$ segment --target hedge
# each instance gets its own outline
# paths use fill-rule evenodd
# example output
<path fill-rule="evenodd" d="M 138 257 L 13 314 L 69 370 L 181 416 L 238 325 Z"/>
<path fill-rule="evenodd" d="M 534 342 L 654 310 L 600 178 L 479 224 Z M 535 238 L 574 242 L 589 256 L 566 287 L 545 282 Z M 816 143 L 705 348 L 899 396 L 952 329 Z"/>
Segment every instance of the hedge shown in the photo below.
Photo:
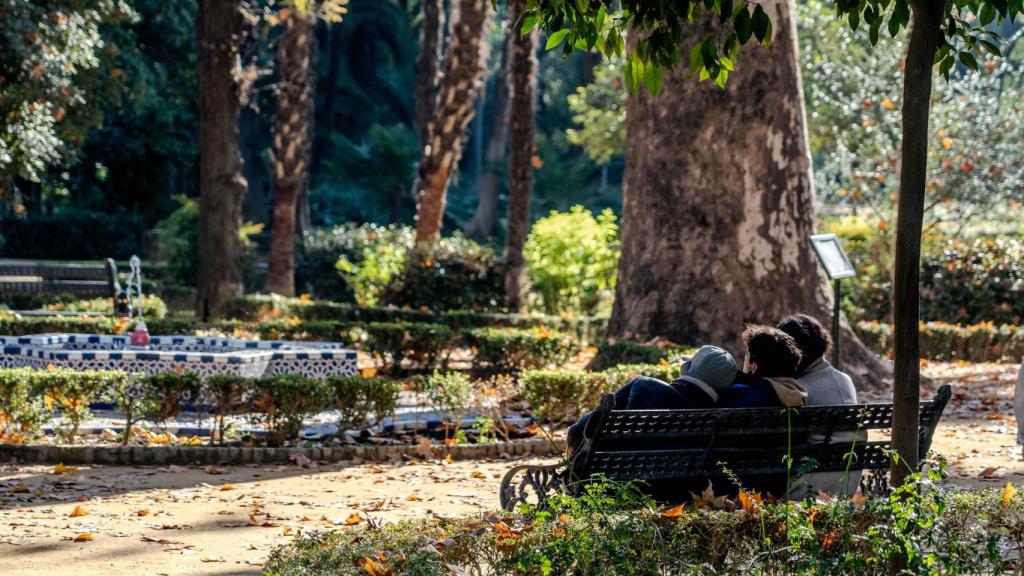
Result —
<path fill-rule="evenodd" d="M 76 371 L 68 369 L 35 370 L 28 368 L 0 369 L 0 441 L 21 443 L 38 436 L 43 422 L 57 415 L 61 416 L 61 435 L 66 442 L 74 443 L 80 423 L 90 417 L 88 406 L 92 403 L 113 401 L 128 418 L 122 442 L 127 443 L 131 438 L 131 424 L 144 417 L 162 424 L 189 408 L 205 410 L 216 416 L 215 424 L 223 434 L 225 415 L 245 413 L 250 420 L 266 425 L 272 442 L 279 443 L 296 438 L 304 418 L 327 409 L 337 410 L 340 414 L 339 424 L 344 430 L 360 424 L 371 414 L 379 419 L 394 412 L 401 386 L 398 382 L 376 378 L 333 376 L 319 380 L 292 374 L 269 375 L 259 378 L 245 378 L 234 376 L 216 376 L 203 386 L 193 373 L 170 373 L 142 376 L 119 371 Z M 211 442 L 219 436 L 211 433 Z"/>
<path fill-rule="evenodd" d="M 802 574 L 879 576 L 892 573 L 893 561 L 901 557 L 906 568 L 899 574 L 1005 574 L 1019 568 L 1024 518 L 1024 499 L 1012 488 L 981 491 L 949 490 L 933 487 L 934 473 L 925 481 L 912 476 L 910 484 L 885 497 L 813 500 L 796 503 L 772 502 L 758 494 L 742 492 L 735 500 L 701 496 L 694 503 L 677 507 L 661 506 L 635 493 L 630 485 L 592 484 L 581 498 L 555 497 L 545 512 L 526 508 L 517 513 L 493 513 L 447 518 L 436 515 L 386 525 L 375 521 L 336 531 L 307 533 L 273 551 L 264 569 L 265 576 L 358 576 L 392 574 L 447 576 L 454 574 L 489 576 L 546 574 L 627 576 L 698 575 L 713 574 L 721 576 Z"/>
<path fill-rule="evenodd" d="M 622 365 L 604 371 L 594 372 L 563 370 L 535 370 L 523 372 L 520 378 L 520 393 L 536 418 L 553 422 L 574 422 L 581 414 L 594 408 L 604 394 L 612 393 L 630 380 L 641 375 L 672 382 L 679 374 L 679 366 L 667 364 L 649 365 Z"/>
<path fill-rule="evenodd" d="M 996 326 L 992 322 L 966 326 L 956 325 L 938 322 L 921 323 L 920 329 L 921 339 L 921 357 L 929 360 L 946 361 L 960 360 L 972 362 L 992 362 L 997 361 L 1020 362 L 1024 354 L 1024 328 L 1013 325 Z M 869 348 L 880 354 L 888 354 L 893 348 L 892 326 L 875 322 L 858 322 L 855 328 L 858 335 Z"/>
<path fill-rule="evenodd" d="M 578 350 L 578 343 L 574 335 L 550 330 L 542 327 L 526 329 L 486 327 L 466 330 L 462 335 L 463 342 L 474 350 L 474 366 L 487 368 L 492 372 L 518 372 L 525 369 L 558 366 L 569 360 Z"/>

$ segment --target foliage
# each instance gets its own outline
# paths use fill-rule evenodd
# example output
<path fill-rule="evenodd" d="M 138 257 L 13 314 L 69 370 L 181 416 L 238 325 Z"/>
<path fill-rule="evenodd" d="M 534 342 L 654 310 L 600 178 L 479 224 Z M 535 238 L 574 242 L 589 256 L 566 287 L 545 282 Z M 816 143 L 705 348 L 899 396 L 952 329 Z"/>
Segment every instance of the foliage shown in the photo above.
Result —
<path fill-rule="evenodd" d="M 113 381 L 124 380 L 126 375 L 122 372 L 93 371 L 89 372 L 79 372 L 68 369 L 48 369 L 44 371 L 34 372 L 31 376 L 27 376 L 33 393 L 42 397 L 46 410 L 57 409 L 61 415 L 60 434 L 66 443 L 75 443 L 81 422 L 90 417 L 89 400 L 94 397 L 103 396 Z"/>
<path fill-rule="evenodd" d="M 901 65 L 906 48 L 903 39 L 882 39 L 872 50 L 867 30 L 853 31 L 835 18 L 827 4 L 818 0 L 797 5 L 803 73 L 809 117 L 809 129 L 815 160 L 816 189 L 828 205 L 866 210 L 876 218 L 880 234 L 888 238 L 895 219 L 895 195 L 898 188 L 901 123 Z M 1024 61 L 1019 54 L 1008 54 L 1007 60 L 988 60 L 978 75 L 959 68 L 952 71 L 948 81 L 935 86 L 938 91 L 931 108 L 925 228 L 950 227 L 958 237 L 967 224 L 982 219 L 1012 221 L 1024 197 L 1024 165 L 1016 151 L 1024 136 L 1024 109 L 1018 104 L 1024 96 Z"/>
<path fill-rule="evenodd" d="M 189 407 L 194 406 L 198 403 L 200 391 L 200 381 L 198 376 L 190 371 L 181 373 L 165 373 L 148 375 L 143 378 L 143 392 L 149 399 L 151 411 L 148 415 L 154 422 L 161 423 L 165 422 L 176 417 Z"/>
<path fill-rule="evenodd" d="M 81 142 L 86 130 L 100 122 L 87 77 L 100 66 L 100 53 L 105 45 L 100 33 L 104 24 L 132 20 L 137 17 L 130 4 L 121 0 L 104 0 L 89 2 L 78 0 L 44 0 L 29 2 L 18 0 L 3 0 L 0 4 L 4 24 L 0 29 L 0 42 L 5 55 L 0 61 L 0 119 L 0 191 L 7 191 L 14 176 L 39 183 L 44 172 L 70 152 L 66 144 Z M 106 90 L 121 88 L 120 80 L 115 76 L 108 76 Z"/>
<path fill-rule="evenodd" d="M 1024 527 L 1024 501 L 1011 489 L 947 490 L 933 485 L 936 474 L 912 476 L 910 485 L 884 497 L 771 502 L 744 491 L 736 501 L 723 498 L 714 508 L 705 502 L 666 509 L 638 493 L 636 485 L 594 482 L 576 498 L 554 497 L 546 509 L 450 518 L 433 517 L 385 525 L 373 524 L 346 530 L 308 534 L 274 550 L 264 571 L 268 576 L 397 574 L 438 575 L 460 573 L 484 576 L 504 574 L 717 575 L 728 576 L 746 574 L 882 575 L 891 573 L 891 559 L 904 552 L 907 574 L 997 574 L 1016 566 Z"/>
<path fill-rule="evenodd" d="M 595 66 L 593 83 L 575 88 L 577 93 L 568 97 L 569 106 L 573 113 L 573 123 L 580 127 L 567 130 L 567 135 L 570 142 L 583 148 L 589 157 L 600 165 L 606 165 L 616 156 L 624 153 L 626 142 L 626 110 L 627 92 L 622 83 L 623 68 L 622 58 L 614 57 Z"/>
<path fill-rule="evenodd" d="M 920 324 L 920 358 L 942 361 L 990 362 L 997 361 L 1016 362 L 1024 356 L 1024 328 L 1010 324 L 997 325 L 990 322 L 972 325 L 957 325 L 940 322 L 929 322 Z M 855 325 L 856 332 L 863 342 L 871 349 L 881 354 L 891 353 L 893 345 L 892 326 L 875 321 L 862 321 Z"/>
<path fill-rule="evenodd" d="M 977 239 L 969 244 L 952 240 L 941 244 L 925 258 L 922 273 L 922 319 L 929 320 L 971 323 L 986 322 L 1020 324 L 1024 317 L 1024 241 L 1015 238 Z"/>
<path fill-rule="evenodd" d="M 354 248 L 354 240 L 349 226 L 338 226 L 327 228 L 315 228 L 304 231 L 302 245 L 297 247 L 295 273 L 296 291 L 309 294 L 318 298 L 341 302 L 355 302 L 355 295 L 350 283 L 343 278 L 337 266 L 339 258 L 351 253 Z"/>
<path fill-rule="evenodd" d="M 227 416 L 240 413 L 248 409 L 247 402 L 251 389 L 251 379 L 229 374 L 215 374 L 208 379 L 205 386 L 203 397 L 209 404 L 209 410 L 215 419 L 215 428 L 211 431 L 210 438 L 211 445 L 216 439 L 220 444 L 224 443 L 226 432 L 225 421 Z"/>
<path fill-rule="evenodd" d="M 383 292 L 402 269 L 406 262 L 407 256 L 413 244 L 412 229 L 408 227 L 390 226 L 386 227 L 369 224 L 359 227 L 350 226 L 335 228 L 332 234 L 336 236 L 343 232 L 346 236 L 345 249 L 336 260 L 337 269 L 355 294 L 356 301 L 362 305 L 372 306 L 380 303 Z"/>
<path fill-rule="evenodd" d="M 474 396 L 473 384 L 467 375 L 457 372 L 442 373 L 436 371 L 425 379 L 425 387 L 429 403 L 440 415 L 444 424 L 445 440 L 449 440 L 449 430 L 459 431 L 463 418 L 470 409 Z"/>
<path fill-rule="evenodd" d="M 272 442 L 280 443 L 287 439 L 297 437 L 305 418 L 320 411 L 329 404 L 332 394 L 330 386 L 323 380 L 311 379 L 295 374 L 277 374 L 255 379 L 252 404 L 258 410 L 250 415 L 253 420 L 266 426 Z"/>
<path fill-rule="evenodd" d="M 609 300 L 615 285 L 619 254 L 618 231 L 614 214 L 608 209 L 595 218 L 588 210 L 576 205 L 567 213 L 553 212 L 537 221 L 532 228 L 524 247 L 524 255 L 528 268 L 528 276 L 534 290 L 541 294 L 545 311 L 550 315 L 569 311 L 591 315 L 596 311 L 602 298 Z"/>
<path fill-rule="evenodd" d="M 383 378 L 355 376 L 332 376 L 326 379 L 326 383 L 333 391 L 333 404 L 339 410 L 339 425 L 342 431 L 357 428 L 363 425 L 371 414 L 379 424 L 386 416 L 392 415 L 396 409 L 401 386 L 397 381 Z"/>
<path fill-rule="evenodd" d="M 37 371 L 27 368 L 0 370 L 0 443 L 20 443 L 30 440 L 39 434 L 39 427 L 45 418 L 45 409 L 42 397 L 36 394 L 38 386 L 36 377 Z"/>
<path fill-rule="evenodd" d="M 0 256 L 17 258 L 59 260 L 102 260 L 108 258 L 127 259 L 136 254 L 143 254 L 142 239 L 144 228 L 142 220 L 133 214 L 70 210 L 48 215 L 35 214 L 9 215 L 0 218 L 0 225 L 5 241 L 0 247 Z"/>
<path fill-rule="evenodd" d="M 621 365 L 599 372 L 571 370 L 527 370 L 520 375 L 520 393 L 533 415 L 543 420 L 557 422 L 577 420 L 581 414 L 596 407 L 604 394 L 612 393 L 637 376 L 649 376 L 665 381 L 675 380 L 679 373 L 678 365 L 663 364 L 639 365 Z"/>
<path fill-rule="evenodd" d="M 124 428 L 122 434 L 122 444 L 127 445 L 132 439 L 134 425 L 142 419 L 144 415 L 153 413 L 155 409 L 153 396 L 146 393 L 142 375 L 123 373 L 109 380 L 106 391 L 113 399 L 115 404 L 124 416 Z"/>
<path fill-rule="evenodd" d="M 113 305 L 112 298 L 97 298 L 85 300 L 62 300 L 43 306 L 44 310 L 62 312 L 85 312 L 109 315 L 113 313 Z M 166 318 L 167 310 L 166 304 L 160 297 L 150 294 L 143 294 L 142 299 L 142 304 L 144 311 L 144 318 L 148 321 Z"/>
<path fill-rule="evenodd" d="M 423 367 L 432 367 L 438 358 L 454 342 L 454 334 L 448 327 L 438 324 L 408 323 L 385 323 L 371 322 L 365 328 L 368 348 L 378 354 L 392 370 L 399 370 L 404 359 L 411 359 Z"/>
<path fill-rule="evenodd" d="M 638 364 L 652 364 L 667 363 L 682 353 L 683 349 L 673 346 L 664 346 L 652 344 L 647 344 L 626 340 L 608 340 L 600 343 L 595 356 L 588 365 L 588 369 L 597 371 L 621 365 Z"/>
<path fill-rule="evenodd" d="M 578 342 L 571 334 L 549 330 L 544 327 L 527 329 L 487 327 L 467 330 L 463 334 L 463 341 L 474 350 L 474 365 L 478 367 L 486 366 L 493 372 L 517 372 L 526 369 L 561 365 L 578 351 Z"/>

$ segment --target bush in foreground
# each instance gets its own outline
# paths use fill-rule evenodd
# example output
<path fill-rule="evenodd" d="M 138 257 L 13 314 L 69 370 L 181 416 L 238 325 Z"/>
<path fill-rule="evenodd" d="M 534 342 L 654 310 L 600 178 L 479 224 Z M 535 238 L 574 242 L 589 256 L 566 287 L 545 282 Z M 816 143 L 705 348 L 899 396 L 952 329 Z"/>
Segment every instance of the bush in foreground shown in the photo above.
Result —
<path fill-rule="evenodd" d="M 736 501 L 704 496 L 687 505 L 663 510 L 628 486 L 593 483 L 580 498 L 555 497 L 549 510 L 445 519 L 434 517 L 388 525 L 368 524 L 352 530 L 310 533 L 273 552 L 263 572 L 269 576 L 365 575 L 399 574 L 448 576 L 452 574 L 495 575 L 677 575 L 888 574 L 894 557 L 905 555 L 907 574 L 996 574 L 1015 569 L 1020 560 L 1021 536 L 1024 531 L 1024 501 L 1011 486 L 1001 491 L 948 491 L 934 486 L 935 470 L 928 479 L 917 478 L 909 488 L 881 498 L 780 503 L 764 502 L 758 494 L 742 492 Z"/>

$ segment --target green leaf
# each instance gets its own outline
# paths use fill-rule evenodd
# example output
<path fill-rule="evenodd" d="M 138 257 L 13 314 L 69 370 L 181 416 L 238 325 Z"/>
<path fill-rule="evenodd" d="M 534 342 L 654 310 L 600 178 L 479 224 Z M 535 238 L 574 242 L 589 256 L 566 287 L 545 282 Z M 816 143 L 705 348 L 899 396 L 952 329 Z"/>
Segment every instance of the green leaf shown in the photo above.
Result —
<path fill-rule="evenodd" d="M 981 26 L 986 26 L 994 20 L 997 14 L 997 11 L 994 5 L 991 1 L 985 1 L 981 8 L 979 16 L 979 22 Z"/>
<path fill-rule="evenodd" d="M 729 76 L 729 71 L 723 68 L 719 72 L 715 79 L 715 83 L 721 88 L 724 88 Z"/>
<path fill-rule="evenodd" d="M 879 40 L 879 32 L 881 21 L 880 19 L 874 21 L 871 25 L 869 31 L 869 40 L 872 46 L 876 46 Z"/>
<path fill-rule="evenodd" d="M 770 43 L 771 37 L 771 33 L 772 27 L 770 19 L 760 4 L 757 4 L 752 15 L 752 29 L 755 36 L 760 42 L 764 43 L 767 39 Z"/>
<path fill-rule="evenodd" d="M 734 62 L 738 59 L 741 48 L 741 46 L 735 33 L 733 33 L 727 38 L 722 51 Z"/>
<path fill-rule="evenodd" d="M 528 15 L 523 21 L 520 29 L 520 33 L 521 37 L 525 37 L 536 28 L 539 22 L 539 18 L 535 15 Z"/>
<path fill-rule="evenodd" d="M 966 66 L 971 69 L 975 71 L 979 71 L 979 66 L 976 59 L 971 53 L 967 52 L 959 52 L 959 60 Z"/>
<path fill-rule="evenodd" d="M 750 14 L 746 7 L 744 5 L 738 12 L 734 21 L 734 25 L 738 39 L 740 44 L 744 44 L 748 41 L 752 34 L 752 28 Z"/>
<path fill-rule="evenodd" d="M 601 4 L 599 8 L 596 20 L 596 26 L 599 31 L 603 29 L 606 16 L 606 9 L 604 4 Z"/>
<path fill-rule="evenodd" d="M 554 32 L 548 37 L 545 49 L 550 50 L 557 47 L 563 43 L 570 31 L 570 29 L 562 29 Z"/>
<path fill-rule="evenodd" d="M 730 72 L 734 70 L 734 62 L 730 58 L 726 56 L 722 56 L 720 59 L 721 64 L 724 69 Z"/>
<path fill-rule="evenodd" d="M 587 12 L 589 8 L 589 0 L 577 0 L 577 4 L 579 7 L 580 11 L 585 12 Z"/>
<path fill-rule="evenodd" d="M 663 79 L 662 70 L 660 66 L 652 62 L 645 67 L 644 82 L 647 89 L 651 94 L 656 96 L 661 90 L 663 86 Z"/>
<path fill-rule="evenodd" d="M 733 0 L 721 0 L 720 13 L 720 21 L 724 23 L 733 13 Z"/>
<path fill-rule="evenodd" d="M 991 54 L 998 57 L 1002 55 L 1000 47 L 994 43 L 990 41 L 982 39 L 979 39 L 979 43 Z"/>
<path fill-rule="evenodd" d="M 689 56 L 689 62 L 691 73 L 696 74 L 703 66 L 703 61 L 701 53 L 702 43 L 696 43 L 691 50 Z"/>
<path fill-rule="evenodd" d="M 848 20 L 849 25 L 852 30 L 856 31 L 860 23 L 860 13 L 856 9 L 849 13 Z"/>

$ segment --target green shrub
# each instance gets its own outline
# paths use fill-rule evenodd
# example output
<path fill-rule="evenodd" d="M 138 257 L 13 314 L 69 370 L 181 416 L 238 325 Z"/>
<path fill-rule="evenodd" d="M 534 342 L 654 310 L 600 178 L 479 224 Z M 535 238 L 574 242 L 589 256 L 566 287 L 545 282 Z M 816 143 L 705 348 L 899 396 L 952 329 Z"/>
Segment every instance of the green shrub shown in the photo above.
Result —
<path fill-rule="evenodd" d="M 400 273 L 406 262 L 407 256 L 413 245 L 413 233 L 412 228 L 391 225 L 386 227 L 373 224 L 368 224 L 358 227 L 350 226 L 335 228 L 333 233 L 345 237 L 344 249 L 335 256 L 337 271 L 348 284 L 353 292 L 358 303 L 367 306 L 373 306 L 379 304 L 385 290 Z"/>
<path fill-rule="evenodd" d="M 103 314 L 110 316 L 113 312 L 113 302 L 111 298 L 96 298 L 85 300 L 80 299 L 59 301 L 44 306 L 43 309 L 51 311 L 68 312 L 86 312 Z M 147 323 L 153 320 L 162 319 L 167 315 L 167 307 L 165 303 L 159 296 L 151 295 L 144 295 L 142 300 L 144 312 L 144 317 Z"/>
<path fill-rule="evenodd" d="M 398 397 L 402 387 L 400 383 L 394 380 L 382 378 L 351 376 L 332 376 L 326 379 L 327 385 L 333 390 L 333 405 L 339 413 L 339 425 L 342 431 L 359 427 L 365 423 L 368 416 L 373 415 L 378 423 L 395 412 L 397 405 Z"/>
<path fill-rule="evenodd" d="M 277 374 L 256 379 L 254 383 L 254 397 L 250 405 L 254 412 L 250 415 L 251 419 L 266 426 L 270 441 L 280 443 L 287 439 L 297 437 L 305 418 L 320 411 L 330 403 L 332 390 L 325 380 L 312 379 L 296 374 Z"/>
<path fill-rule="evenodd" d="M 317 298 L 334 300 L 340 302 L 355 302 L 355 293 L 336 266 L 340 256 L 351 255 L 354 249 L 354 240 L 351 226 L 338 226 L 331 228 L 315 228 L 304 232 L 303 243 L 296 253 L 295 284 L 298 292 L 311 294 Z"/>
<path fill-rule="evenodd" d="M 263 572 L 268 576 L 306 576 L 386 574 L 437 575 L 599 574 L 612 576 L 797 574 L 827 576 L 880 576 L 892 573 L 893 559 L 902 555 L 907 569 L 900 574 L 1002 574 L 1017 568 L 1024 529 L 1024 500 L 1018 495 L 1005 496 L 1001 490 L 949 491 L 933 486 L 935 474 L 926 479 L 912 476 L 910 485 L 889 495 L 856 502 L 846 499 L 792 503 L 763 501 L 751 493 L 738 502 L 723 498 L 714 505 L 696 504 L 669 513 L 628 485 L 591 483 L 579 498 L 553 497 L 545 511 L 526 508 L 516 513 L 494 513 L 456 518 L 429 517 L 385 525 L 371 524 L 352 529 L 307 534 L 273 551 Z"/>
<path fill-rule="evenodd" d="M 466 310 L 483 311 L 504 308 L 506 304 L 503 269 L 498 263 L 491 249 L 465 238 L 458 232 L 451 237 L 443 238 L 426 252 L 416 255 L 414 260 L 406 262 L 388 285 L 381 298 L 382 303 L 402 308 L 425 309 L 441 312 L 449 310 Z"/>
<path fill-rule="evenodd" d="M 198 404 L 200 391 L 200 378 L 193 372 L 172 373 L 151 374 L 144 377 L 142 381 L 144 392 L 150 400 L 150 406 L 151 410 L 148 416 L 157 423 L 161 424 L 176 417 L 187 408 Z"/>
<path fill-rule="evenodd" d="M 564 363 L 578 351 L 578 343 L 575 337 L 566 333 L 551 331 L 543 327 L 527 329 L 487 327 L 469 330 L 463 333 L 463 341 L 475 351 L 474 366 L 486 366 L 494 372 L 517 372 L 525 369 L 547 367 Z"/>
<path fill-rule="evenodd" d="M 546 314 L 558 314 L 569 311 L 585 315 L 592 315 L 599 311 L 601 302 L 610 302 L 616 281 L 619 252 L 618 229 L 613 211 L 607 209 L 596 218 L 581 206 L 575 206 L 567 213 L 552 212 L 534 223 L 524 247 L 524 255 L 527 265 L 528 276 L 533 289 L 540 294 Z"/>
<path fill-rule="evenodd" d="M 929 360 L 946 361 L 962 360 L 972 362 L 985 362 L 1000 361 L 1017 362 L 1024 354 L 1024 328 L 1013 325 L 998 326 L 988 323 L 966 326 L 955 325 L 939 322 L 927 322 L 920 325 L 920 336 L 921 357 Z M 893 349 L 892 326 L 876 322 L 860 322 L 855 325 L 856 333 L 868 347 L 879 354 L 887 354 Z"/>
<path fill-rule="evenodd" d="M 642 365 L 621 365 L 604 371 L 594 372 L 567 370 L 527 370 L 520 375 L 520 388 L 523 399 L 529 407 L 532 414 L 540 419 L 553 422 L 574 421 L 583 413 L 595 408 L 603 395 L 615 392 L 620 387 L 638 376 L 647 376 L 670 382 L 679 376 L 679 366 L 667 364 Z"/>
<path fill-rule="evenodd" d="M 36 371 L 29 368 L 0 369 L 0 443 L 22 443 L 38 436 L 40 425 L 46 417 L 46 411 L 42 395 L 38 393 L 35 377 Z"/>
<path fill-rule="evenodd" d="M 1021 324 L 1024 319 L 1024 241 L 1013 238 L 986 238 L 967 243 L 947 240 L 925 257 L 922 270 L 921 312 L 922 320 L 972 324 L 987 322 L 999 324 Z"/>
<path fill-rule="evenodd" d="M 664 347 L 625 340 L 603 341 L 598 347 L 597 353 L 588 366 L 589 370 L 600 370 L 624 364 L 657 364 L 674 359 L 688 351 L 683 348 L 677 347 Z"/>
<path fill-rule="evenodd" d="M 438 324 L 408 323 L 386 323 L 372 322 L 365 327 L 367 348 L 378 356 L 393 370 L 399 369 L 402 361 L 408 358 L 413 360 L 423 367 L 432 367 L 441 353 L 451 346 L 455 336 L 448 327 Z"/>
<path fill-rule="evenodd" d="M 450 430 L 454 429 L 457 433 L 460 429 L 461 422 L 471 407 L 474 394 L 473 386 L 468 376 L 459 372 L 441 373 L 436 371 L 426 378 L 425 386 L 428 400 L 433 408 L 440 414 L 444 425 L 445 440 L 448 439 Z"/>
<path fill-rule="evenodd" d="M 204 398 L 210 405 L 210 412 L 214 417 L 214 428 L 209 436 L 211 445 L 216 441 L 223 445 L 225 438 L 225 420 L 227 416 L 242 413 L 247 407 L 247 397 L 253 387 L 253 379 L 227 374 L 215 374 L 206 381 Z"/>
<path fill-rule="evenodd" d="M 61 417 L 60 434 L 66 443 L 75 443 L 81 423 L 92 415 L 88 407 L 90 401 L 107 396 L 113 383 L 126 380 L 127 376 L 124 372 L 104 371 L 78 371 L 62 368 L 32 371 L 28 378 L 32 390 L 43 398 L 44 404 L 48 409 L 57 408 Z"/>
<path fill-rule="evenodd" d="M 112 378 L 107 389 L 107 393 L 113 400 L 118 409 L 123 413 L 125 422 L 122 434 L 122 444 L 126 445 L 131 441 L 133 433 L 133 426 L 147 414 L 153 413 L 155 408 L 153 396 L 146 393 L 142 375 L 121 373 L 119 377 Z"/>

